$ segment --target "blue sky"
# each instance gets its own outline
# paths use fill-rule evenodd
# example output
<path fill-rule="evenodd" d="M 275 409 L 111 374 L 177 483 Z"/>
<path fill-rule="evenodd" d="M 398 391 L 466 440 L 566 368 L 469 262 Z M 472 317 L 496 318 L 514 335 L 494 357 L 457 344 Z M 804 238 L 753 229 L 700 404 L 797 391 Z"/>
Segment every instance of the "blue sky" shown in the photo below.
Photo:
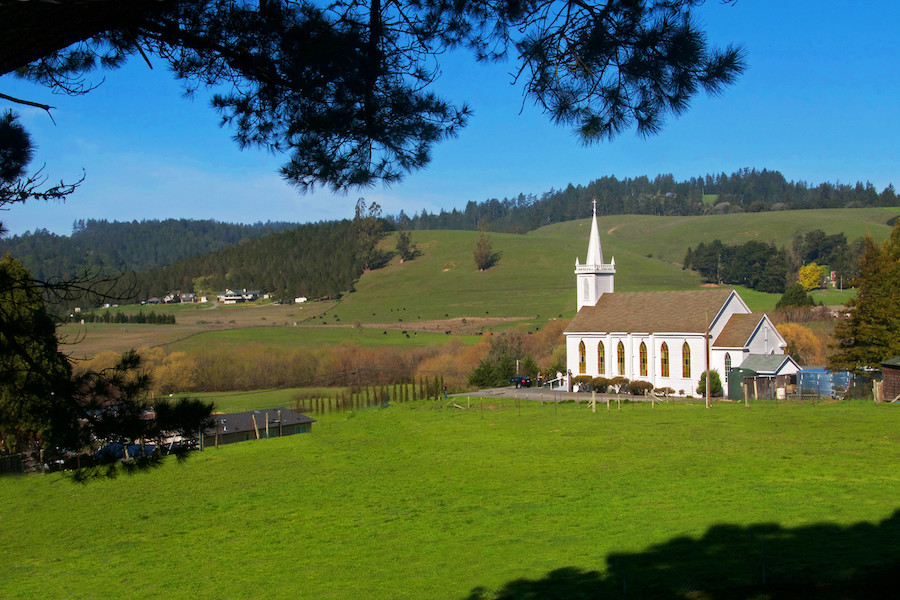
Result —
<path fill-rule="evenodd" d="M 77 179 L 85 170 L 86 182 L 66 203 L 33 203 L 0 213 L 0 219 L 13 235 L 40 228 L 69 235 L 74 220 L 91 218 L 113 220 L 188 218 L 250 223 L 271 220 L 303 222 L 352 217 L 357 197 L 379 202 L 386 214 L 435 212 L 489 199 L 545 192 L 611 175 L 621 178 L 670 173 L 680 179 L 750 167 L 779 170 L 790 180 L 812 183 L 870 181 L 879 191 L 898 180 L 900 125 L 900 47 L 895 38 L 900 8 L 895 2 L 806 2 L 744 0 L 725 6 L 714 0 L 698 11 L 713 44 L 738 43 L 746 49 L 748 68 L 739 81 L 717 97 L 698 96 L 683 116 L 669 119 L 662 133 L 646 140 L 629 131 L 612 142 L 585 147 L 566 129 L 554 126 L 534 107 L 523 103 L 520 88 L 510 86 L 512 64 L 475 65 L 465 56 L 446 57 L 437 91 L 449 99 L 470 104 L 474 113 L 466 130 L 435 148 L 431 165 L 389 188 L 378 186 L 337 196 L 323 191 L 303 195 L 282 181 L 276 171 L 285 157 L 254 150 L 240 151 L 202 94 L 190 101 L 159 60 L 152 71 L 141 61 L 94 77 L 106 80 L 86 97 L 61 97 L 6 76 L 0 78 L 0 92 L 54 105 L 54 122 L 38 109 L 14 107 L 39 145 L 33 168 L 43 164 L 52 181 Z M 0 111 L 11 107 L 0 99 Z"/>

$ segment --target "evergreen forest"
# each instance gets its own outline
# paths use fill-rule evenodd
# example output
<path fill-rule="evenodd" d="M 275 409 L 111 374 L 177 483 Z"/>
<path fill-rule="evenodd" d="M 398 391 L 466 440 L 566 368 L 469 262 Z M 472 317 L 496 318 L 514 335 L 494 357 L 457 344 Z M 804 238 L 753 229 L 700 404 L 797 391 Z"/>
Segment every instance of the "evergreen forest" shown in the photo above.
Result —
<path fill-rule="evenodd" d="M 774 245 L 752 240 L 740 245 L 726 245 L 718 238 L 709 243 L 702 242 L 695 248 L 688 247 L 682 266 L 699 272 L 706 282 L 741 285 L 761 292 L 782 293 L 786 291 L 786 281 L 803 266 L 811 264 L 826 265 L 838 276 L 849 282 L 859 274 L 858 264 L 864 249 L 862 237 L 849 242 L 844 233 L 828 235 L 822 230 L 817 229 L 804 233 L 795 233 L 790 247 L 777 249 Z"/>
<path fill-rule="evenodd" d="M 342 220 L 295 226 L 291 229 L 253 240 L 243 240 L 238 244 L 216 251 L 180 260 L 172 264 L 138 273 L 136 281 L 137 294 L 135 299 L 142 300 L 173 290 L 188 292 L 197 290 L 254 289 L 270 293 L 277 299 L 292 299 L 298 296 L 317 298 L 334 297 L 351 290 L 364 269 L 360 239 L 354 221 Z"/>
<path fill-rule="evenodd" d="M 250 225 L 226 223 L 208 220 L 173 219 L 120 222 L 80 219 L 73 223 L 72 234 L 68 236 L 58 235 L 43 229 L 21 235 L 0 238 L 0 256 L 10 253 L 22 263 L 36 279 L 44 281 L 54 277 L 68 277 L 101 267 L 139 272 L 165 266 L 185 258 L 217 251 L 242 241 L 261 237 L 296 226 L 296 224 L 281 222 L 258 223 Z"/>

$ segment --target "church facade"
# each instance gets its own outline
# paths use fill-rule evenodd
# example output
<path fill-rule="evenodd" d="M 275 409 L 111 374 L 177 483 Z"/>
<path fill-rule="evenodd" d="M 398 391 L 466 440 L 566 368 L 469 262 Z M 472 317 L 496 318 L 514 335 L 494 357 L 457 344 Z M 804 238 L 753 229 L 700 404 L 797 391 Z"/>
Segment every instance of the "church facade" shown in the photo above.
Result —
<path fill-rule="evenodd" d="M 678 395 L 694 395 L 701 375 L 707 369 L 716 369 L 726 390 L 728 370 L 740 366 L 751 355 L 783 354 L 787 344 L 766 314 L 753 314 L 735 290 L 720 288 L 704 290 L 618 293 L 614 292 L 615 259 L 605 264 L 601 247 L 595 207 L 590 232 L 586 261 L 582 265 L 576 257 L 576 315 L 565 330 L 568 369 L 573 376 L 584 375 L 611 379 L 618 376 L 650 382 L 656 388 L 670 388 Z"/>

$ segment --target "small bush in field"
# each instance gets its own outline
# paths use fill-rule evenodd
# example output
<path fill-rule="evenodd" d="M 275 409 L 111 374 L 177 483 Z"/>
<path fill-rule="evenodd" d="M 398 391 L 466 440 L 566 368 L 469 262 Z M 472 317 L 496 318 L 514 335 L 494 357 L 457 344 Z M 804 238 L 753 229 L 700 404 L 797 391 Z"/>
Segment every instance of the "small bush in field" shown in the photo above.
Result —
<path fill-rule="evenodd" d="M 628 383 L 628 390 L 630 394 L 635 395 L 645 395 L 653 389 L 653 385 L 649 382 L 641 380 L 636 380 Z"/>
<path fill-rule="evenodd" d="M 610 380 L 610 386 L 615 387 L 617 392 L 627 391 L 627 387 L 630 380 L 622 376 L 616 376 Z"/>
<path fill-rule="evenodd" d="M 611 380 L 607 378 L 603 377 L 596 377 L 591 379 L 590 386 L 591 384 L 591 389 L 601 393 L 606 392 L 611 384 Z"/>
<path fill-rule="evenodd" d="M 579 387 L 579 391 L 589 391 L 592 389 L 590 384 L 592 379 L 590 376 L 580 375 L 572 379 L 573 387 L 576 383 Z"/>

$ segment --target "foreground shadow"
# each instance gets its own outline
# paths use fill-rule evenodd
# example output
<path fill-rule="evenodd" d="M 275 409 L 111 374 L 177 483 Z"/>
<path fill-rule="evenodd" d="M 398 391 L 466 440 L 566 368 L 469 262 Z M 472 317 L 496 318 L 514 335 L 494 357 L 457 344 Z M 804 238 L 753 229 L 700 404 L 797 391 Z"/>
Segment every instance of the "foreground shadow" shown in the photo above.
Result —
<path fill-rule="evenodd" d="M 465 600 L 552 600 L 681 598 L 695 600 L 750 600 L 900 598 L 900 510 L 880 523 L 861 523 L 845 526 L 822 523 L 796 528 L 786 528 L 773 524 L 745 526 L 723 524 L 710 527 L 700 539 L 678 537 L 639 553 L 607 555 L 605 572 L 566 567 L 555 570 L 538 579 L 520 579 L 508 582 L 499 590 L 474 588 Z"/>

